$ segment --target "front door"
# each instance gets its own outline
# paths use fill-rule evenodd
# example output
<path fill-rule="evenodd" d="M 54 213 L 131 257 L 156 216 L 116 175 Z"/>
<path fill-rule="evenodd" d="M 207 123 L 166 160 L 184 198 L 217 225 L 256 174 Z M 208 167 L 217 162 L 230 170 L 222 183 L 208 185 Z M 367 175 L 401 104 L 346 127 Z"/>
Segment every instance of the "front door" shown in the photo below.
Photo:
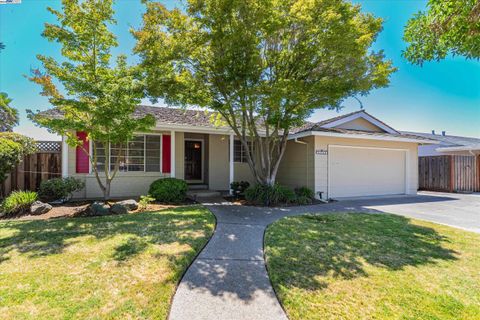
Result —
<path fill-rule="evenodd" d="M 202 181 L 202 141 L 193 141 L 185 140 L 185 180 L 191 180 Z"/>

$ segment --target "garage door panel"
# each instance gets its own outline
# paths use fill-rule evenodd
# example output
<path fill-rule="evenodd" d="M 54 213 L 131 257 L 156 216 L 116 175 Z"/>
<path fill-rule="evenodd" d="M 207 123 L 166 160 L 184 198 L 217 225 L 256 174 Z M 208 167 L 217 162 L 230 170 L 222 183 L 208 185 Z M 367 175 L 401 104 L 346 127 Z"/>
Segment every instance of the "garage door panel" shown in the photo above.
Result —
<path fill-rule="evenodd" d="M 401 194 L 405 193 L 405 152 L 401 150 L 346 147 L 330 147 L 329 154 L 329 166 L 330 198 L 364 196 L 384 195 Z"/>

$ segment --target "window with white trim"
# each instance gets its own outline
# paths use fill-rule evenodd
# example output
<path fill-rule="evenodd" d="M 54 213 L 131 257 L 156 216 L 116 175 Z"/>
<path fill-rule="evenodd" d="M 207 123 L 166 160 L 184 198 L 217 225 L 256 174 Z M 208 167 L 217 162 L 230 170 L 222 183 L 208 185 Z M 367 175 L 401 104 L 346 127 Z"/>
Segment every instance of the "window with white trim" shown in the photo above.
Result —
<path fill-rule="evenodd" d="M 119 161 L 119 172 L 161 172 L 161 135 L 136 135 L 134 138 L 121 146 L 118 144 L 110 144 L 110 170 L 114 170 L 116 161 Z M 105 147 L 102 143 L 96 142 L 97 158 L 97 170 L 103 172 L 105 168 L 105 154 Z"/>
<path fill-rule="evenodd" d="M 247 154 L 244 146 L 241 142 L 240 140 L 234 140 L 234 162 L 248 163 L 247 162 Z M 247 143 L 251 151 L 251 142 L 249 141 L 247 141 Z"/>

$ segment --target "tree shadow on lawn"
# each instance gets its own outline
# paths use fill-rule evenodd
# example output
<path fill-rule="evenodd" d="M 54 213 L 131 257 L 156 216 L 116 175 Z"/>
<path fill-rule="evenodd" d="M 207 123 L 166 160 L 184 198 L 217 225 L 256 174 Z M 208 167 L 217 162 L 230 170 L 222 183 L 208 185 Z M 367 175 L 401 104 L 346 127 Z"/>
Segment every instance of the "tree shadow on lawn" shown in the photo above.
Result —
<path fill-rule="evenodd" d="M 120 235 L 126 235 L 127 239 L 122 241 L 115 247 L 112 259 L 120 262 L 125 261 L 144 251 L 151 244 L 170 244 L 174 243 L 191 245 L 197 251 L 202 244 L 201 235 L 208 236 L 204 231 L 208 230 L 207 225 L 214 220 L 209 221 L 206 215 L 199 214 L 196 210 L 205 210 L 200 207 L 189 207 L 162 210 L 160 213 L 150 212 L 100 217 L 64 218 L 48 220 L 22 221 L 12 221 L 0 223 L 0 228 L 7 232 L 0 233 L 0 263 L 9 259 L 8 255 L 12 250 L 16 250 L 22 254 L 27 254 L 28 258 L 33 258 L 62 253 L 67 247 L 83 240 L 79 237 L 90 236 L 104 240 Z"/>
<path fill-rule="evenodd" d="M 365 264 L 390 270 L 401 270 L 407 266 L 417 266 L 436 263 L 440 260 L 456 260 L 455 251 L 443 247 L 442 243 L 449 242 L 448 238 L 438 233 L 432 228 L 411 224 L 409 219 L 401 216 L 386 214 L 350 213 L 352 214 L 309 215 L 284 219 L 267 229 L 267 252 L 269 271 L 273 281 L 277 286 L 294 287 L 310 290 L 326 288 L 329 283 L 317 279 L 320 277 L 330 277 L 342 280 L 368 276 Z"/>

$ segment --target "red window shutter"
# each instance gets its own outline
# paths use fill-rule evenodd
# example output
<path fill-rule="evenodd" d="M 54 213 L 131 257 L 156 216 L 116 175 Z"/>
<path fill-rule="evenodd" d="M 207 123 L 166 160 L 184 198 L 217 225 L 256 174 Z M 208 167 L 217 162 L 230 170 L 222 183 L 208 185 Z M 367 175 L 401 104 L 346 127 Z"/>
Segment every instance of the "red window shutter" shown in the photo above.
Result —
<path fill-rule="evenodd" d="M 163 135 L 162 138 L 162 172 L 165 173 L 170 173 L 171 171 L 171 136 L 169 135 Z"/>
<path fill-rule="evenodd" d="M 76 149 L 76 173 L 89 173 L 89 158 L 88 153 L 87 154 L 79 145 Z M 85 132 L 77 132 L 77 138 L 82 141 L 83 141 L 83 148 L 88 151 L 89 151 L 89 142 L 87 139 L 87 133 Z"/>

